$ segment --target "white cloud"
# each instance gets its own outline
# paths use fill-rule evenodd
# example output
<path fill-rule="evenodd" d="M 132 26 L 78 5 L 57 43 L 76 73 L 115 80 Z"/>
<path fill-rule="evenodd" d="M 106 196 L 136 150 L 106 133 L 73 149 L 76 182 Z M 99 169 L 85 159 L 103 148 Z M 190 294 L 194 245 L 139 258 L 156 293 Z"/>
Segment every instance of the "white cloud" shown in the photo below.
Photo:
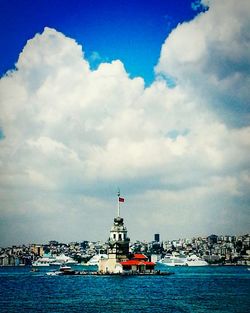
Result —
<path fill-rule="evenodd" d="M 175 78 L 180 85 L 191 95 L 195 94 L 202 98 L 206 98 L 206 106 L 210 105 L 212 109 L 220 113 L 221 117 L 227 124 L 236 125 L 245 125 L 249 124 L 249 83 L 250 57 L 248 52 L 250 48 L 249 34 L 250 24 L 249 20 L 250 8 L 250 4 L 248 0 L 243 0 L 237 4 L 232 0 L 215 1 L 209 1 L 209 10 L 199 15 L 191 22 L 180 24 L 169 36 L 162 47 L 160 59 L 156 69 L 157 74 L 170 75 Z"/>
<path fill-rule="evenodd" d="M 28 42 L 19 58 L 15 69 L 0 80 L 1 108 L 1 124 L 5 137 L 0 142 L 0 165 L 1 169 L 0 192 L 2 203 L 1 211 L 5 223 L 1 233 L 3 242 L 8 242 L 10 222 L 13 217 L 20 240 L 29 241 L 29 233 L 38 232 L 38 238 L 46 240 L 56 235 L 65 240 L 65 229 L 71 232 L 71 239 L 103 239 L 103 221 L 109 225 L 116 206 L 111 198 L 118 184 L 127 195 L 125 213 L 133 238 L 151 238 L 151 233 L 159 230 L 166 237 L 215 232 L 246 232 L 249 226 L 246 216 L 248 205 L 250 127 L 244 121 L 244 127 L 238 127 L 239 121 L 233 126 L 215 109 L 215 105 L 227 106 L 228 95 L 235 94 L 235 85 L 240 87 L 241 95 L 233 95 L 238 107 L 242 108 L 248 96 L 246 86 L 249 76 L 244 64 L 248 62 L 243 47 L 248 45 L 245 34 L 247 25 L 245 18 L 248 6 L 243 0 L 241 7 L 235 9 L 231 1 L 223 4 L 211 0 L 210 9 L 190 22 L 178 26 L 165 41 L 156 72 L 176 77 L 178 86 L 169 89 L 164 79 L 157 77 L 154 83 L 145 89 L 142 78 L 130 79 L 120 60 L 102 64 L 95 70 L 90 70 L 81 47 L 75 41 L 52 29 L 47 28 Z M 57 232 L 46 220 L 56 220 Z M 141 234 L 135 233 L 138 229 L 136 223 L 142 226 Z M 215 52 L 218 59 L 226 62 L 214 62 Z M 29 225 L 29 232 L 21 225 Z M 233 40 L 231 54 L 229 47 Z M 228 23 L 230 30 L 224 29 Z M 235 115 L 238 120 L 243 115 Z M 67 220 L 76 227 L 69 226 Z M 239 223 L 234 226 L 235 218 Z M 229 213 L 225 220 L 225 212 Z M 91 219 L 92 227 L 88 227 Z"/>

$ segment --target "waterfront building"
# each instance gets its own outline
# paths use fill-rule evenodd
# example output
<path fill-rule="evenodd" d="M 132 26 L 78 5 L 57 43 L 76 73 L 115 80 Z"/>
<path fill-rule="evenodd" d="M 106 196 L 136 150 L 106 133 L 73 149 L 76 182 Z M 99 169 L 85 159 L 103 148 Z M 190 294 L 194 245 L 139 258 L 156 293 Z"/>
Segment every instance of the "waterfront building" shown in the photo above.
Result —
<path fill-rule="evenodd" d="M 128 260 L 124 261 L 121 262 L 123 272 L 133 272 L 131 273 L 137 272 L 142 273 L 149 272 L 153 272 L 154 270 L 155 264 L 154 262 L 150 262 L 148 261 L 148 257 L 143 254 L 134 254 L 132 258 Z"/>
<path fill-rule="evenodd" d="M 20 262 L 19 263 L 19 258 L 13 255 L 10 255 L 4 254 L 0 256 L 0 266 L 18 266 Z"/>
<path fill-rule="evenodd" d="M 8 266 L 9 264 L 9 259 L 7 254 L 2 254 L 0 257 L 0 266 Z"/>
<path fill-rule="evenodd" d="M 31 247 L 31 252 L 40 257 L 42 257 L 44 253 L 43 247 L 42 245 L 32 244 Z"/>

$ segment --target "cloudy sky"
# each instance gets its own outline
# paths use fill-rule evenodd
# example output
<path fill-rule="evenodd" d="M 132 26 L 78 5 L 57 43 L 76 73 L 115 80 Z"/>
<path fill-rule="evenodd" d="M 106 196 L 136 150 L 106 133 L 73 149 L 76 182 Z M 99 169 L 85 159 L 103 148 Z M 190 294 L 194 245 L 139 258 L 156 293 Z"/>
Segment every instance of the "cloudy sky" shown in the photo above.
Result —
<path fill-rule="evenodd" d="M 0 108 L 0 245 L 49 241 L 53 239 L 61 241 L 106 240 L 116 209 L 116 194 L 118 185 L 125 200 L 122 209 L 131 240 L 151 240 L 154 233 L 160 232 L 162 240 L 212 234 L 243 234 L 250 231 L 250 166 L 249 162 L 250 146 L 250 52 L 250 4 L 249 0 L 173 1 L 112 1 L 48 1 L 15 1 L 1 0 L 0 5 L 1 53 Z"/>

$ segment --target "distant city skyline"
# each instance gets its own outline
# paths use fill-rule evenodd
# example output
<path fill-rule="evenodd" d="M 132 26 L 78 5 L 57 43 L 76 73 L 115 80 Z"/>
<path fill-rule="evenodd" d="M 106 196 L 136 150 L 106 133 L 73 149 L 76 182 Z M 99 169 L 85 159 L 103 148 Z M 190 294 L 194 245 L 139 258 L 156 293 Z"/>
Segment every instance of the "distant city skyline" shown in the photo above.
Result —
<path fill-rule="evenodd" d="M 53 239 L 64 242 L 87 240 L 95 241 L 108 237 L 108 231 L 117 212 L 117 186 L 126 202 L 121 203 L 121 215 L 124 219 L 131 240 L 149 240 L 159 232 L 162 240 L 170 238 L 188 238 L 213 234 L 238 235 L 250 232 L 250 179 L 249 156 L 250 149 L 249 64 L 250 3 L 246 0 L 237 3 L 233 0 L 157 1 L 71 1 L 35 2 L 30 0 L 23 2 L 2 0 L 0 7 L 1 56 L 0 78 L 0 246 L 33 242 L 44 242 Z"/>
<path fill-rule="evenodd" d="M 156 240 L 154 235 L 148 240 L 140 240 L 135 238 L 134 240 L 130 240 L 130 245 L 134 247 L 137 243 L 146 244 L 150 244 L 155 243 L 159 245 L 167 243 L 170 244 L 171 242 L 175 244 L 186 243 L 186 244 L 192 241 L 203 240 L 210 241 L 215 239 L 213 238 L 219 239 L 217 240 L 227 241 L 231 242 L 236 240 L 241 242 L 243 237 L 249 243 L 249 236 L 248 232 L 243 234 L 237 234 L 239 235 L 233 234 L 228 235 L 222 234 L 212 234 L 204 236 L 199 235 L 190 237 L 168 238 L 164 238 L 159 241 Z M 13 247 L 19 247 L 23 245 L 27 247 L 30 246 L 43 246 L 45 247 L 51 245 L 60 245 L 60 244 L 69 246 L 73 244 L 81 245 L 87 243 L 96 245 L 94 246 L 98 253 L 98 245 L 100 244 L 107 247 L 109 239 L 108 235 L 107 238 L 103 238 L 98 240 L 85 239 L 81 240 L 69 241 L 64 241 L 56 240 L 56 238 L 49 240 L 45 242 L 36 242 L 32 241 L 30 242 L 16 243 L 6 246 L 0 246 L 0 248 L 5 249 Z M 109 231 L 108 234 L 109 235 Z"/>

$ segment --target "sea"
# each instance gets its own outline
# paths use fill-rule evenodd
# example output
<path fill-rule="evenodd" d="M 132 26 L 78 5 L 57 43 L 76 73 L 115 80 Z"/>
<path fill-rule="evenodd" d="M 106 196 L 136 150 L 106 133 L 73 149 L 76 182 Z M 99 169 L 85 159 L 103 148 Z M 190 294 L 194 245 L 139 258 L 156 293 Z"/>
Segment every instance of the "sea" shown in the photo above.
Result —
<path fill-rule="evenodd" d="M 175 313 L 182 312 L 198 313 L 208 312 L 227 313 L 234 312 L 245 313 L 250 312 L 250 272 L 249 267 L 243 266 L 172 267 L 161 266 L 157 269 L 174 273 L 169 276 L 49 276 L 45 274 L 52 268 L 42 268 L 37 272 L 32 272 L 30 267 L 0 267 L 0 312 L 49 312 L 76 312 L 91 313 L 96 312 L 107 313 L 118 312 L 123 313 L 133 312 L 154 313 L 171 312 Z"/>

